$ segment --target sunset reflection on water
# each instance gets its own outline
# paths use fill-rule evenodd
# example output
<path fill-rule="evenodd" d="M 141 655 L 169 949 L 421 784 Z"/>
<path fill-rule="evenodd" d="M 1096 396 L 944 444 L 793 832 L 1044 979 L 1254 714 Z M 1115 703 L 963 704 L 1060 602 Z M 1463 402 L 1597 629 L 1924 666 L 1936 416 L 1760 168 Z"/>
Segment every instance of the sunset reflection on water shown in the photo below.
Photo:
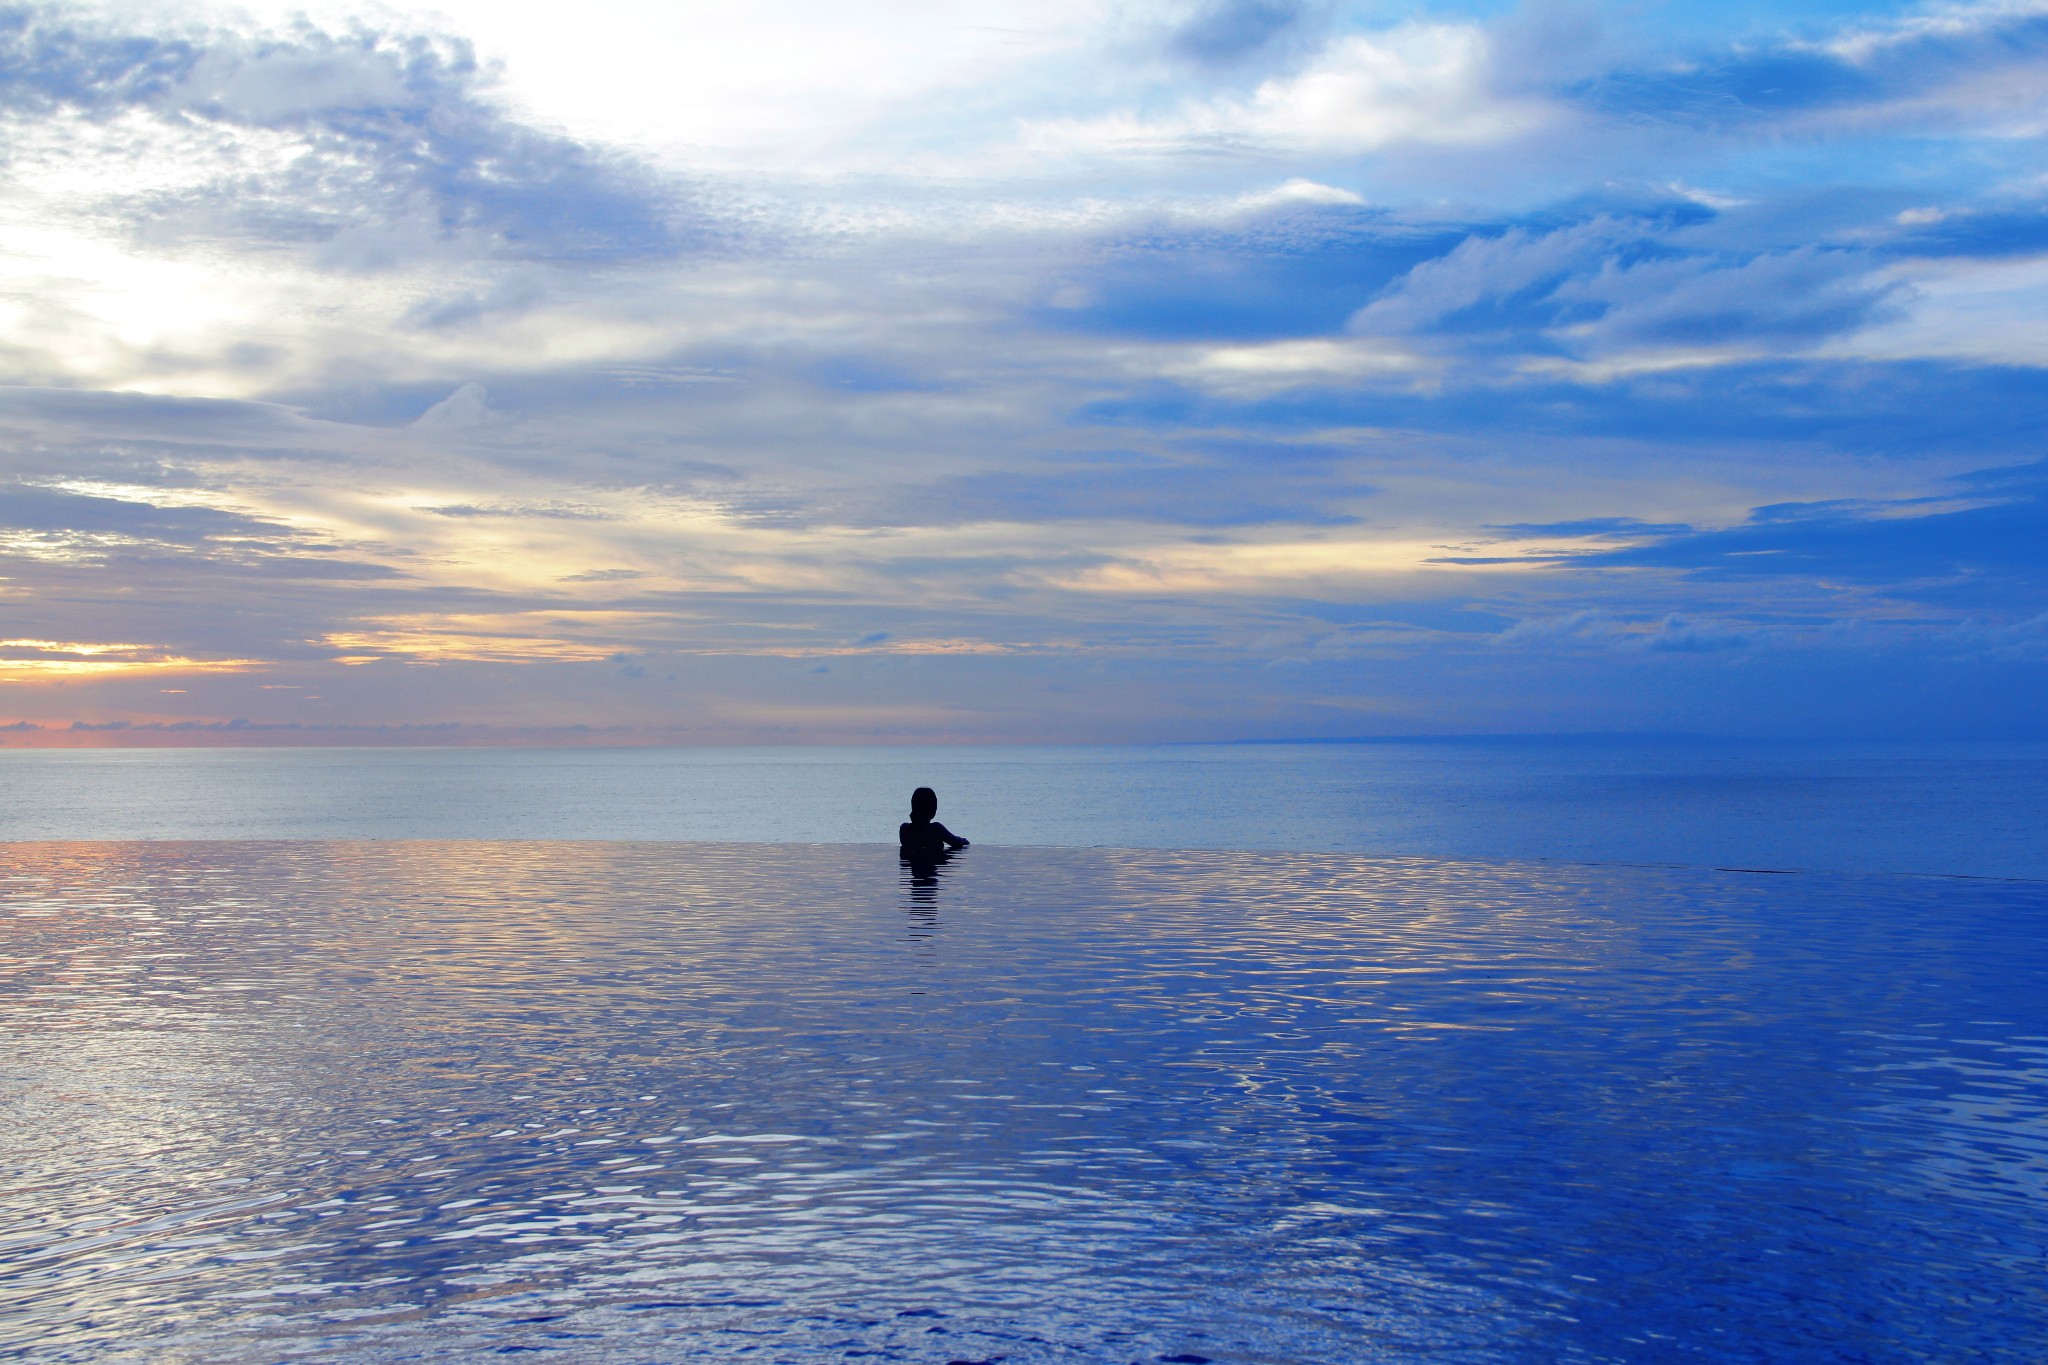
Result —
<path fill-rule="evenodd" d="M 2048 888 L 2040 884 L 1463 863 L 1325 855 L 977 849 L 924 877 L 882 847 L 499 842 L 12 844 L 0 858 L 6 1076 L 0 1350 L 68 1360 L 392 1359 L 554 1348 L 572 1359 L 836 1358 L 854 1350 L 905 1361 L 1796 1358 L 2039 1355 L 2048 1333 L 2039 1262 L 2048 1158 Z"/>

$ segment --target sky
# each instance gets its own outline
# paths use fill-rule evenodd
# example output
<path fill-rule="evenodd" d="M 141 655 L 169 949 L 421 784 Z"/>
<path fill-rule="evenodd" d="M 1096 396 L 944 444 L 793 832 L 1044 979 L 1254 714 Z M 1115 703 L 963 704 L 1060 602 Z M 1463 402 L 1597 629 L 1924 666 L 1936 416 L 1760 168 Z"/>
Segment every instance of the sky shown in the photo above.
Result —
<path fill-rule="evenodd" d="M 1950 4 L 1347 4 L 1324 0 L 453 3 L 437 8 L 116 3 L 0 9 L 0 740 L 9 745 L 1095 742 L 1579 732 L 1956 739 L 2048 738 L 2048 0 Z"/>

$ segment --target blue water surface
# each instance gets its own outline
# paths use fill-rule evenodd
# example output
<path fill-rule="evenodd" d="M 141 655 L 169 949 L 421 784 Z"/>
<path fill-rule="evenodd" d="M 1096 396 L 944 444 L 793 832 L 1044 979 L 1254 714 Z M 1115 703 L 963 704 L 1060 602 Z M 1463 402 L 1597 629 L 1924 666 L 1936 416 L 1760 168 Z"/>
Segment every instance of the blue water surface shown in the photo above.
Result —
<path fill-rule="evenodd" d="M 1040 747 L 593 749 L 0 750 L 0 839 L 548 838 L 852 842 L 891 840 L 914 785 L 937 787 L 943 819 L 979 842 L 1032 845 L 1327 850 L 1427 856 L 1939 873 L 2048 879 L 2048 744 L 1797 744 L 1699 740 L 1585 739 L 1354 744 Z"/>
<path fill-rule="evenodd" d="M 977 848 L 928 879 L 901 869 L 888 846 L 343 842 L 19 844 L 0 850 L 0 1353 L 58 1362 L 470 1361 L 517 1353 L 577 1362 L 815 1361 L 1002 1362 L 2038 1361 L 2048 1352 L 2048 887 L 2030 882 L 1363 858 L 1357 854 Z"/>

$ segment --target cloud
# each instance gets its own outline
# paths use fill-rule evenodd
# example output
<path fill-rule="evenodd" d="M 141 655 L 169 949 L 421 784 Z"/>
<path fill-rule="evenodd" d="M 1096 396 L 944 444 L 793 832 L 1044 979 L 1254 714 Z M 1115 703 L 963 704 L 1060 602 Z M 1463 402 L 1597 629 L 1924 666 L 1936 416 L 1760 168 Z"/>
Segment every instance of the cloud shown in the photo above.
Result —
<path fill-rule="evenodd" d="M 1603 262 L 1597 274 L 1564 282 L 1552 295 L 1568 316 L 1580 306 L 1596 313 L 1581 329 L 1589 349 L 1617 349 L 1630 346 L 1762 346 L 1773 350 L 1810 345 L 1876 320 L 1898 285 L 1874 276 L 1870 262 L 1856 253 L 1808 247 L 1733 260 L 1705 258 Z"/>
<path fill-rule="evenodd" d="M 567 504 L 552 503 L 548 504 L 502 504 L 492 505 L 458 504 L 425 507 L 418 509 L 434 516 L 454 518 L 532 519 L 572 521 L 611 521 L 619 519 L 619 514 L 601 509 Z M 610 571 L 608 576 L 581 575 L 562 578 L 557 581 L 610 581 L 619 577 L 622 572 L 631 577 L 632 571 Z"/>
<path fill-rule="evenodd" d="M 1353 523 L 1357 515 L 1344 506 L 1324 471 L 1295 471 L 1238 461 L 1162 462 L 1097 460 L 1065 465 L 1047 463 L 1029 472 L 998 472 L 953 480 L 933 488 L 917 509 L 925 523 L 945 516 L 967 522 L 1101 520 L 1167 523 L 1191 527 L 1224 527 L 1290 523 L 1329 526 Z"/>
<path fill-rule="evenodd" d="M 1528 618 L 1493 636 L 1494 645 L 1507 648 L 1585 648 L 1646 654 L 1702 654 L 1744 649 L 1766 638 L 1765 633 L 1750 627 L 1720 620 L 1700 620 L 1673 613 L 1659 619 L 1627 618 L 1591 608 L 1561 616 Z"/>
<path fill-rule="evenodd" d="M 145 502 L 91 495 L 44 487 L 18 485 L 0 489 L 0 526 L 9 530 L 77 538 L 105 536 L 191 546 L 227 536 L 241 540 L 278 535 L 284 528 L 239 514 L 209 507 L 161 506 Z"/>
<path fill-rule="evenodd" d="M 2025 661 L 2048 660 L 2048 611 L 2017 621 L 1989 624 L 1973 628 L 1969 633 L 1986 654 L 1995 659 Z"/>
<path fill-rule="evenodd" d="M 1550 10 L 1490 21 L 1432 8 L 1393 28 L 1341 7 L 1250 1 L 1127 12 L 974 9 L 948 41 L 982 55 L 898 86 L 781 12 L 776 132 L 711 113 L 627 151 L 567 130 L 509 48 L 424 32 L 195 22 L 182 33 L 41 9 L 0 27 L 8 178 L 0 197 L 0 461 L 0 597 L 22 666 L 116 664 L 190 672 L 9 684 L 7 720 L 67 725 L 300 727 L 315 695 L 342 737 L 446 720 L 503 738 L 583 723 L 638 737 L 1207 737 L 1403 724 L 1434 730 L 1687 722 L 1743 697 L 1782 718 L 1808 704 L 1751 681 L 1855 654 L 1873 679 L 1950 666 L 2031 668 L 2042 587 L 2038 285 L 2045 185 L 2011 114 L 2036 41 L 2016 10 L 1859 48 L 1820 20 L 1736 21 L 1701 12 L 1683 36 Z M 2001 115 L 1957 82 L 1962 52 L 2013 89 Z M 634 98 L 703 101 L 672 79 Z"/>
<path fill-rule="evenodd" d="M 648 577 L 644 570 L 616 569 L 596 570 L 575 574 L 561 576 L 557 581 L 568 583 L 597 583 L 626 582 Z"/>
<path fill-rule="evenodd" d="M 243 513 L 207 506 L 169 505 L 28 485 L 0 486 L 0 562 L 46 560 L 70 565 L 119 564 L 139 568 L 143 562 L 171 555 L 228 572 L 256 569 L 269 575 L 360 581 L 400 577 L 399 569 L 348 555 L 323 537 Z"/>
<path fill-rule="evenodd" d="M 1645 240 L 1645 228 L 1602 215 L 1587 222 L 1547 231 L 1516 227 L 1496 235 L 1473 234 L 1458 241 L 1446 254 L 1417 264 L 1351 317 L 1348 330 L 1356 334 L 1398 335 L 1518 323 L 1541 326 L 1573 320 L 1571 311 L 1555 299 L 1556 292 L 1572 279 L 1600 269 L 1618 249 Z"/>
<path fill-rule="evenodd" d="M 1637 647 L 1659 653 L 1706 653 L 1745 648 L 1758 638 L 1756 632 L 1713 621 L 1694 621 L 1674 614 L 1664 618 L 1652 632 L 1640 637 Z"/>
<path fill-rule="evenodd" d="M 1519 523 L 1488 526 L 1487 531 L 1510 539 L 1611 538 L 1631 539 L 1687 533 L 1694 528 L 1682 523 L 1649 523 L 1630 517 L 1598 517 L 1551 523 Z"/>
<path fill-rule="evenodd" d="M 1741 524 L 1720 530 L 1692 531 L 1577 559 L 1579 565 L 1671 568 L 1718 579 L 1789 576 L 1811 579 L 1886 583 L 1903 587 L 1930 582 L 1959 586 L 1998 597 L 2020 585 L 2038 591 L 2048 583 L 2048 466 L 2034 466 L 2028 478 L 2009 485 L 2005 496 L 1973 506 L 1928 509 L 1922 500 L 1793 503 L 1758 508 Z"/>
<path fill-rule="evenodd" d="M 1209 0 L 1183 19 L 1171 32 L 1166 47 L 1175 56 L 1206 66 L 1231 66 L 1269 48 L 1303 23 L 1308 8 L 1303 0 Z"/>
<path fill-rule="evenodd" d="M 412 424 L 415 429 L 430 432 L 451 432 L 471 430 L 484 426 L 489 421 L 488 390 L 481 384 L 468 381 L 423 412 Z"/>
<path fill-rule="evenodd" d="M 561 260 L 660 259 L 711 239 L 706 217 L 689 209 L 675 182 L 655 179 L 622 158 L 520 125 L 489 102 L 486 73 L 464 42 L 359 28 L 337 35 L 302 25 L 277 34 L 216 29 L 173 37 L 125 31 L 61 10 L 14 8 L 0 15 L 0 66 L 10 73 L 0 103 L 10 120 L 16 174 L 42 158 L 63 158 L 72 178 L 96 165 L 101 198 L 122 205 L 139 232 L 342 245 L 350 233 L 417 221 L 414 249 L 436 237 L 471 236 L 499 259 Z M 327 265 L 370 268 L 387 263 L 359 246 L 324 256 Z M 177 163 L 178 181 L 165 183 L 157 166 Z"/>
<path fill-rule="evenodd" d="M 1443 256 L 1418 264 L 1350 318 L 1353 334 L 1395 337 L 1431 336 L 1444 343 L 1596 361 L 1641 352 L 1685 352 L 1693 362 L 1799 351 L 1887 319 L 1904 286 L 1882 274 L 1883 263 L 1864 251 L 1812 247 L 1742 252 L 1700 250 L 1687 244 L 1684 220 L 1603 216 L 1546 231 L 1518 226 L 1497 235 L 1471 235 Z"/>
<path fill-rule="evenodd" d="M 1963 132 L 2007 136 L 2038 134 L 2048 103 L 2040 80 L 2048 61 L 2048 13 L 2035 3 L 1936 4 L 1878 22 L 1856 20 L 1818 40 L 1794 37 L 1748 43 L 1590 74 L 1561 94 L 1610 118 L 1714 132 L 1773 125 L 1810 136 L 1851 129 L 1914 127 L 1916 131 Z"/>
<path fill-rule="evenodd" d="M 1391 281 L 1465 240 L 1465 233 L 1450 225 L 1412 223 L 1364 205 L 1298 196 L 1256 206 L 1249 215 L 1225 224 L 1158 222 L 1105 238 L 1063 276 L 1072 298 L 1036 313 L 1035 321 L 1053 329 L 1155 338 L 1263 341 L 1327 335 L 1341 331 L 1347 318 Z"/>
<path fill-rule="evenodd" d="M 1230 150 L 1277 152 L 1359 153 L 1400 145 L 1493 143 L 1521 136 L 1549 121 L 1549 107 L 1539 99 L 1499 94 L 1492 86 L 1487 34 L 1475 25 L 1417 22 L 1370 34 L 1350 34 L 1328 43 L 1302 71 L 1264 80 L 1249 96 L 1187 101 L 1171 114 L 1155 117 L 1129 112 L 1026 123 L 1026 146 L 1057 155 L 1153 155 Z"/>

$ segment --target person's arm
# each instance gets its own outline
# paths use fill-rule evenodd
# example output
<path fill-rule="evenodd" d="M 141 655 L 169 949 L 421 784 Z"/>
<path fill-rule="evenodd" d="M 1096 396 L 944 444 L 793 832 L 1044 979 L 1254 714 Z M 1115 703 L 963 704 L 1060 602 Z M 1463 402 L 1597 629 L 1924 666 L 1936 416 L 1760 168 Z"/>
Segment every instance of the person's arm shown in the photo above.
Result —
<path fill-rule="evenodd" d="M 968 839 L 954 834 L 942 825 L 936 825 L 936 829 L 942 839 L 949 848 L 963 848 L 968 847 L 970 843 Z"/>

